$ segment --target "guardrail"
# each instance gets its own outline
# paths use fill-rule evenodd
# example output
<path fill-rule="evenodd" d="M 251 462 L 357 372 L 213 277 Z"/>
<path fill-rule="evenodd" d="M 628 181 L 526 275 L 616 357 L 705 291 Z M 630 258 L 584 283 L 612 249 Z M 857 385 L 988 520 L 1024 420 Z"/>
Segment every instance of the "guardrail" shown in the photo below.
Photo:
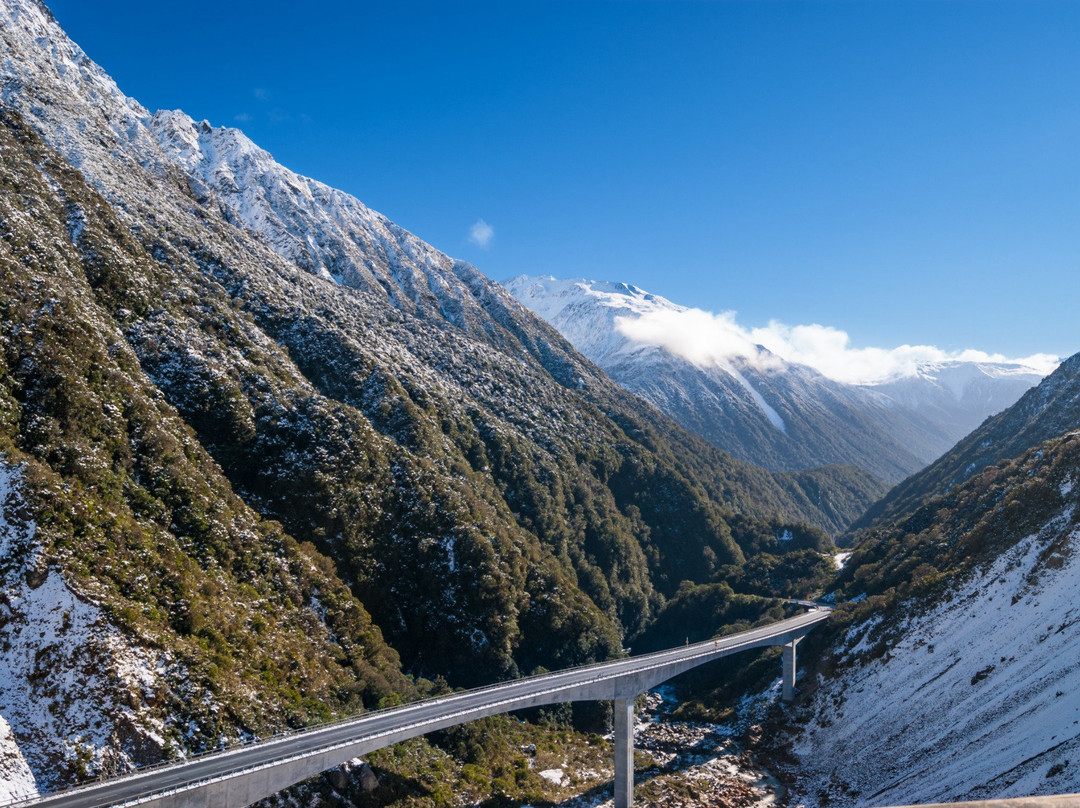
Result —
<path fill-rule="evenodd" d="M 508 690 L 514 691 L 505 698 L 496 697 L 479 707 L 473 704 L 463 709 L 410 722 L 404 715 L 405 722 L 390 729 L 373 732 L 370 737 L 375 739 L 450 718 L 460 717 L 464 720 L 481 709 L 505 706 L 508 712 L 522 701 L 603 683 L 715 655 L 720 651 L 738 650 L 745 643 L 764 643 L 775 636 L 770 630 L 795 621 L 797 626 L 786 625 L 784 630 L 798 630 L 798 621 L 809 614 L 716 639 L 634 657 L 626 657 L 550 672 L 546 672 L 347 716 L 276 733 L 268 739 L 253 735 L 239 743 L 141 767 L 119 776 L 95 778 L 64 789 L 35 797 L 1 804 L 6 808 L 26 808 L 61 798 L 74 798 L 112 783 L 152 777 L 163 770 L 217 757 L 224 760 L 261 745 L 271 754 L 273 744 L 354 724 L 374 722 L 381 716 L 456 702 L 467 702 L 473 697 Z M 324 745 L 315 745 L 304 751 L 295 750 L 222 773 L 193 779 L 176 785 L 151 787 L 125 795 L 114 805 L 135 805 L 150 798 L 216 782 L 245 773 L 280 765 L 353 744 L 354 740 L 336 742 L 328 740 Z M 550 679 L 550 686 L 531 690 L 528 685 Z M 577 677 L 595 670 L 596 676 Z M 816 619 L 808 622 L 810 627 L 817 623 Z"/>

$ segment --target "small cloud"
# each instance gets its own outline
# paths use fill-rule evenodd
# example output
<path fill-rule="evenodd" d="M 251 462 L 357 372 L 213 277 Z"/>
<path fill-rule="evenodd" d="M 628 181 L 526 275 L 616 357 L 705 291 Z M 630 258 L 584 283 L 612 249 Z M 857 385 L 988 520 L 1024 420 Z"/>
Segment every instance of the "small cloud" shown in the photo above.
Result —
<path fill-rule="evenodd" d="M 263 101 L 268 100 L 270 96 L 269 91 L 264 88 L 254 88 L 253 92 L 253 96 L 257 99 Z"/>
<path fill-rule="evenodd" d="M 234 115 L 234 120 L 240 123 L 246 123 L 251 121 L 252 117 L 248 112 L 242 112 Z"/>
<path fill-rule="evenodd" d="M 468 241 L 482 248 L 486 249 L 490 244 L 494 236 L 494 229 L 482 219 L 478 219 L 469 229 Z"/>

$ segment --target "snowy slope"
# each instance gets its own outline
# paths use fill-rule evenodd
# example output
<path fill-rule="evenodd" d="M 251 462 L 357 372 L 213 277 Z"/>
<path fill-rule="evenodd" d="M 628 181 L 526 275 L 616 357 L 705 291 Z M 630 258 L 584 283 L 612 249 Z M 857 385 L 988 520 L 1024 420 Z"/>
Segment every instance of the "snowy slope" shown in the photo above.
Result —
<path fill-rule="evenodd" d="M 877 524 L 860 539 L 837 581 L 837 594 L 848 597 L 804 664 L 814 672 L 800 687 L 805 699 L 785 720 L 791 764 L 788 774 L 796 783 L 793 799 L 809 806 L 873 806 L 1080 791 L 1080 667 L 1080 607 L 1075 596 L 1080 554 L 1080 431 L 1074 430 L 1031 447 L 1015 458 L 1003 460 L 925 499 L 917 510 Z"/>
<path fill-rule="evenodd" d="M 1004 411 L 1043 378 L 1025 365 L 1001 363 L 950 361 L 922 364 L 915 375 L 900 378 L 872 386 L 876 390 L 941 427 L 958 439 L 977 427 L 986 417 Z"/>
<path fill-rule="evenodd" d="M 573 345 L 624 385 L 714 444 L 742 458 L 776 469 L 796 469 L 832 463 L 854 464 L 887 481 L 896 482 L 936 458 L 988 415 L 1007 407 L 1041 378 L 1029 369 L 1015 366 L 953 362 L 923 366 L 917 375 L 874 386 L 847 384 L 831 380 L 810 368 L 785 361 L 760 346 L 746 346 L 753 359 L 733 356 L 717 361 L 702 345 L 700 362 L 685 358 L 699 350 L 690 345 L 682 356 L 649 341 L 634 338 L 626 325 L 644 316 L 685 313 L 687 309 L 632 285 L 576 279 L 518 276 L 503 284 L 526 306 L 556 327 Z"/>
<path fill-rule="evenodd" d="M 1080 573 L 1080 532 L 1076 517 L 1077 495 L 1071 479 L 1061 489 L 1068 502 L 1052 519 L 953 590 L 946 601 L 935 604 L 904 604 L 906 614 L 882 657 L 865 654 L 883 635 L 878 619 L 858 624 L 848 632 L 838 659 L 839 673 L 821 678 L 820 686 L 799 716 L 807 722 L 794 741 L 796 789 L 793 801 L 815 806 L 895 805 L 1080 791 L 1080 628 L 1080 605 L 1076 598 L 1076 581 Z"/>
<path fill-rule="evenodd" d="M 33 774 L 21 752 L 6 720 L 0 715 L 0 804 L 38 796 L 37 790 Z"/>
<path fill-rule="evenodd" d="M 34 777 L 26 778 L 26 764 L 37 774 L 37 785 L 43 792 L 69 780 L 77 771 L 125 771 L 140 763 L 159 759 L 166 745 L 164 723 L 150 714 L 149 705 L 157 700 L 166 655 L 136 648 L 111 625 L 101 609 L 72 589 L 57 570 L 45 566 L 35 539 L 36 525 L 25 518 L 26 506 L 21 493 L 21 471 L 0 459 L 0 581 L 4 582 L 0 605 L 0 744 L 0 771 L 9 770 L 13 779 L 6 787 L 13 792 L 34 787 Z"/>

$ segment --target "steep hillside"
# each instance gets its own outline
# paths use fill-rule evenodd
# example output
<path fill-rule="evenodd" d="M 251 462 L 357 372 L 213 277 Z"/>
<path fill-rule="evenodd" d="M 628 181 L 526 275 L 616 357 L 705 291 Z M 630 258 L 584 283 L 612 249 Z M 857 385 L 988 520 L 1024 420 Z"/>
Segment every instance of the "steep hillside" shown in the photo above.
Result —
<path fill-rule="evenodd" d="M 552 667 L 618 652 L 620 633 L 637 630 L 678 582 L 743 558 L 726 520 L 728 507 L 762 518 L 803 519 L 836 530 L 864 504 L 856 502 L 840 518 L 813 503 L 795 479 L 778 478 L 711 450 L 615 386 L 475 268 L 453 261 L 346 197 L 280 168 L 238 133 L 195 124 L 175 113 L 153 116 L 122 94 L 34 2 L 9 0 L 3 37 L 14 58 L 5 60 L 4 96 L 105 195 L 66 185 L 56 191 L 67 233 L 101 304 L 150 379 L 190 426 L 243 500 L 330 555 L 412 670 L 477 681 L 541 665 Z M 291 263 L 295 223 L 323 249 L 364 257 L 367 274 L 323 259 Z M 850 501 L 845 479 L 832 503 Z"/>
<path fill-rule="evenodd" d="M 43 791 L 88 773 L 121 771 L 138 764 L 217 746 L 221 741 L 358 709 L 415 693 L 368 614 L 333 571 L 330 561 L 245 506 L 188 427 L 146 376 L 108 307 L 160 305 L 198 306 L 196 298 L 178 299 L 161 286 L 161 275 L 132 276 L 133 263 L 118 252 L 135 244 L 70 167 L 55 159 L 7 108 L 0 110 L 0 510 L 0 646 L 0 710 Z"/>
<path fill-rule="evenodd" d="M 1036 387 L 1027 392 L 1011 407 L 986 421 L 930 466 L 896 486 L 888 495 L 878 502 L 852 527 L 852 531 L 905 518 L 916 512 L 926 500 L 940 492 L 947 491 L 988 466 L 1017 456 L 1034 446 L 1080 426 L 1080 353 L 1068 359 Z"/>
<path fill-rule="evenodd" d="M 642 318 L 667 321 L 689 310 L 658 296 L 625 284 L 520 276 L 503 284 L 525 305 L 556 327 L 570 342 L 627 389 L 638 394 L 690 430 L 733 455 L 775 470 L 799 470 L 827 464 L 851 464 L 888 483 L 896 483 L 936 458 L 986 417 L 1010 405 L 1041 378 L 1027 368 L 966 362 L 940 363 L 922 368 L 918 375 L 874 386 L 839 383 L 806 366 L 790 363 L 757 346 L 752 360 L 735 355 L 717 361 L 701 344 L 702 359 L 695 362 L 661 345 L 629 337 L 624 329 Z"/>
<path fill-rule="evenodd" d="M 6 481 L 0 638 L 9 651 L 0 711 L 21 751 L 2 758 L 16 772 L 25 758 L 43 790 L 94 773 L 208 748 L 222 741 L 415 695 L 431 685 L 402 673 L 467 684 L 617 655 L 625 638 L 641 631 L 684 580 L 700 582 L 742 565 L 766 537 L 783 535 L 800 521 L 837 531 L 865 507 L 873 487 L 847 468 L 776 475 L 724 455 L 617 386 L 477 269 L 444 256 L 346 196 L 286 171 L 238 133 L 193 123 L 176 112 L 152 115 L 129 98 L 67 38 L 37 0 L 0 0 L 0 451 Z"/>
<path fill-rule="evenodd" d="M 840 607 L 825 656 L 810 664 L 817 680 L 806 684 L 811 694 L 794 713 L 790 752 L 793 756 L 794 799 L 809 806 L 890 805 L 1080 791 L 1080 703 L 1075 695 L 1080 684 L 1080 610 L 1075 597 L 1075 582 L 1080 570 L 1080 431 L 1040 444 L 1014 461 L 985 468 L 940 497 L 933 498 L 911 518 L 873 530 L 855 552 L 841 576 L 842 592 L 866 600 Z M 820 656 L 823 638 L 806 650 Z"/>

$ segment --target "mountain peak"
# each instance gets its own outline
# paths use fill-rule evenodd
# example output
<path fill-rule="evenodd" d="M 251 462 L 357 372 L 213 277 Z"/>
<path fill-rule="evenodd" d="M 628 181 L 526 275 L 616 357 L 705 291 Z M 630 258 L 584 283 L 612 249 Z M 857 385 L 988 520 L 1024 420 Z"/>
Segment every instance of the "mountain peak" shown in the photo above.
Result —
<path fill-rule="evenodd" d="M 1006 408 L 1042 377 L 1031 369 L 1019 365 L 951 360 L 927 363 L 886 383 L 856 385 L 833 380 L 810 366 L 787 361 L 756 341 L 753 334 L 727 318 L 688 308 L 630 284 L 524 275 L 506 281 L 505 286 L 524 305 L 553 325 L 578 349 L 624 385 L 717 446 L 744 459 L 775 469 L 796 470 L 824 464 L 850 463 L 894 483 L 936 458 L 988 415 Z"/>

